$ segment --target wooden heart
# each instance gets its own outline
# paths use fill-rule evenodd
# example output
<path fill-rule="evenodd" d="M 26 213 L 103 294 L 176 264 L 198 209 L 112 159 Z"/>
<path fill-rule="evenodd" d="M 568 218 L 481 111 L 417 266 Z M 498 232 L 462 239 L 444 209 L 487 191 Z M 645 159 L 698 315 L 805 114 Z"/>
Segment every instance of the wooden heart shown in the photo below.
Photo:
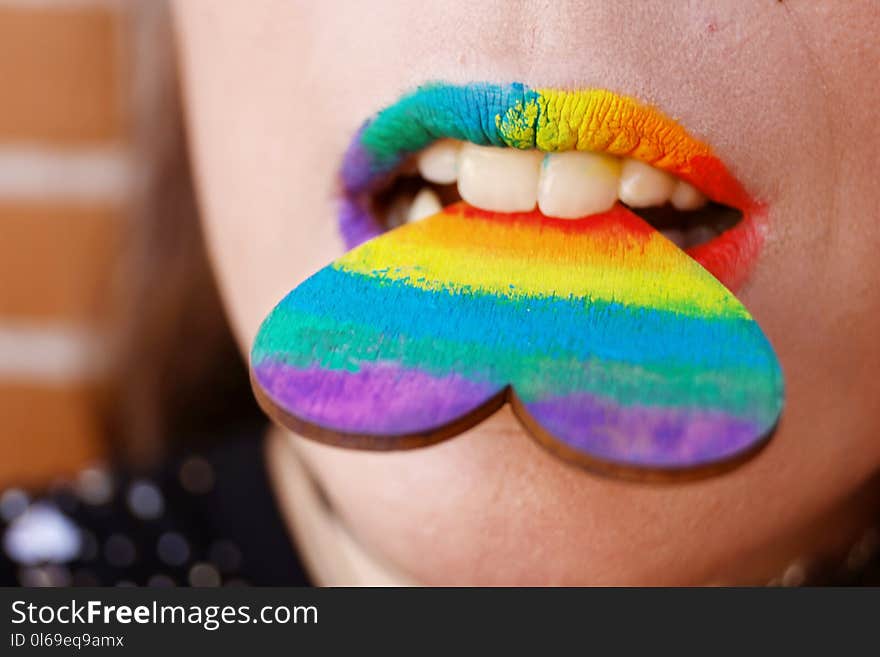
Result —
<path fill-rule="evenodd" d="M 508 401 L 530 434 L 562 457 L 592 469 L 619 476 L 652 479 L 710 474 L 741 462 L 767 442 L 783 406 L 783 377 L 772 347 L 746 309 L 729 290 L 660 233 L 622 206 L 576 221 L 550 219 L 537 213 L 495 214 L 458 203 L 429 218 L 392 230 L 350 251 L 291 291 L 264 321 L 251 352 L 252 381 L 260 403 L 273 418 L 299 434 L 336 445 L 368 449 L 405 449 L 434 443 L 472 427 Z"/>

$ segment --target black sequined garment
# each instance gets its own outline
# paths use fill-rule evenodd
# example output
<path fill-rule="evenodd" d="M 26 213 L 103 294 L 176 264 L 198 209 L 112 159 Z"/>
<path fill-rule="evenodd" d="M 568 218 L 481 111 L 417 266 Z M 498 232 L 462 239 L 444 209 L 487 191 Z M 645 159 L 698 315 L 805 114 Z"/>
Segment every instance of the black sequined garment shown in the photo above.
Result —
<path fill-rule="evenodd" d="M 231 442 L 205 452 L 191 454 L 169 462 L 157 472 L 139 475 L 95 468 L 82 471 L 73 481 L 36 498 L 19 489 L 8 489 L 0 494 L 0 530 L 3 534 L 0 555 L 0 585 L 51 586 L 108 586 L 117 585 L 162 586 L 309 585 L 271 491 L 264 461 L 260 428 L 250 432 L 247 440 Z M 873 529 L 854 549 L 844 563 L 833 564 L 806 578 L 806 583 L 864 586 L 880 586 L 880 533 Z"/>
<path fill-rule="evenodd" d="M 72 481 L 34 499 L 20 489 L 8 489 L 0 495 L 0 528 L 2 532 L 0 584 L 33 586 L 106 585 L 171 586 L 308 585 L 270 487 L 263 458 L 261 432 L 255 432 L 248 440 L 227 443 L 208 452 L 191 454 L 170 462 L 159 470 L 142 476 L 92 468 L 82 472 Z"/>

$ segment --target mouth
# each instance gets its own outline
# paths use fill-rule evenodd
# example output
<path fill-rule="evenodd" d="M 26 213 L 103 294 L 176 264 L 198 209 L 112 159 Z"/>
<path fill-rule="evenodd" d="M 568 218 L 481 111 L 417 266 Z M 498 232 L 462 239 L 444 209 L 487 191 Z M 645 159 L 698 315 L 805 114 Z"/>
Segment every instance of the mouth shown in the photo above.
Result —
<path fill-rule="evenodd" d="M 476 208 L 501 213 L 535 212 L 552 219 L 579 220 L 606 212 L 619 203 L 625 205 L 678 246 L 734 292 L 744 284 L 758 257 L 765 232 L 763 205 L 750 197 L 709 146 L 688 134 L 684 128 L 655 109 L 632 98 L 597 89 L 574 91 L 531 89 L 521 84 L 502 86 L 482 83 L 459 86 L 437 83 L 421 87 L 379 113 L 359 130 L 344 157 L 341 171 L 342 205 L 339 217 L 342 235 L 349 249 L 398 225 L 436 214 L 444 207 L 462 201 Z"/>

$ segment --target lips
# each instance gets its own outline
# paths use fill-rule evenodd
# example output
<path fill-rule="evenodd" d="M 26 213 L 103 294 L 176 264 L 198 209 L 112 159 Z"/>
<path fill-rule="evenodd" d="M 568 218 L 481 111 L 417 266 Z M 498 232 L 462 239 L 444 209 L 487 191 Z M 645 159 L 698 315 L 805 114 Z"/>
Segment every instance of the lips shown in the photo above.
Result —
<path fill-rule="evenodd" d="M 341 172 L 342 198 L 339 229 L 350 248 L 387 230 L 376 209 L 375 194 L 388 187 L 405 163 L 438 140 L 452 139 L 479 145 L 559 153 L 567 151 L 593 152 L 643 162 L 693 187 L 714 203 L 737 211 L 743 216 L 739 222 L 686 252 L 730 289 L 736 291 L 747 278 L 757 258 L 765 233 L 763 206 L 750 197 L 708 145 L 690 136 L 683 127 L 657 110 L 634 99 L 599 89 L 572 91 L 533 89 L 519 83 L 503 86 L 482 83 L 459 86 L 437 83 L 423 86 L 379 113 L 359 130 L 344 157 Z"/>

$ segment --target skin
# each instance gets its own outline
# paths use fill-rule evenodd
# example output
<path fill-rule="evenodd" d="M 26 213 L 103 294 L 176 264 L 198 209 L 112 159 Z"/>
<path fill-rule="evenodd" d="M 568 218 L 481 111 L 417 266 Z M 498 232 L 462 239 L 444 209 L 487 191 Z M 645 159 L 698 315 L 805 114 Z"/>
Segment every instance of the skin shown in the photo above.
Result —
<path fill-rule="evenodd" d="M 871 2 L 553 2 L 413 3 L 378 0 L 371 3 L 213 2 L 188 0 L 175 6 L 192 144 L 208 242 L 231 319 L 245 353 L 263 317 L 289 289 L 343 252 L 334 217 L 335 172 L 350 137 L 365 118 L 424 80 L 522 82 L 536 86 L 605 87 L 653 103 L 711 146 L 753 195 L 769 204 L 769 235 L 752 276 L 738 294 L 775 345 L 787 377 L 787 407 L 778 433 L 764 453 L 728 475 L 691 483 L 646 485 L 601 478 L 560 462 L 532 442 L 506 408 L 477 428 L 442 445 L 406 453 L 360 453 L 284 437 L 273 447 L 275 480 L 283 498 L 301 473 L 282 464 L 295 453 L 326 493 L 334 512 L 363 550 L 414 581 L 436 584 L 649 584 L 766 583 L 794 560 L 838 555 L 876 513 L 880 434 L 880 258 L 880 194 L 875 168 L 880 145 L 880 19 Z M 323 563 L 319 580 L 332 581 L 333 564 Z M 293 525 L 297 500 L 285 499 Z M 310 563 L 322 548 L 305 547 Z"/>

